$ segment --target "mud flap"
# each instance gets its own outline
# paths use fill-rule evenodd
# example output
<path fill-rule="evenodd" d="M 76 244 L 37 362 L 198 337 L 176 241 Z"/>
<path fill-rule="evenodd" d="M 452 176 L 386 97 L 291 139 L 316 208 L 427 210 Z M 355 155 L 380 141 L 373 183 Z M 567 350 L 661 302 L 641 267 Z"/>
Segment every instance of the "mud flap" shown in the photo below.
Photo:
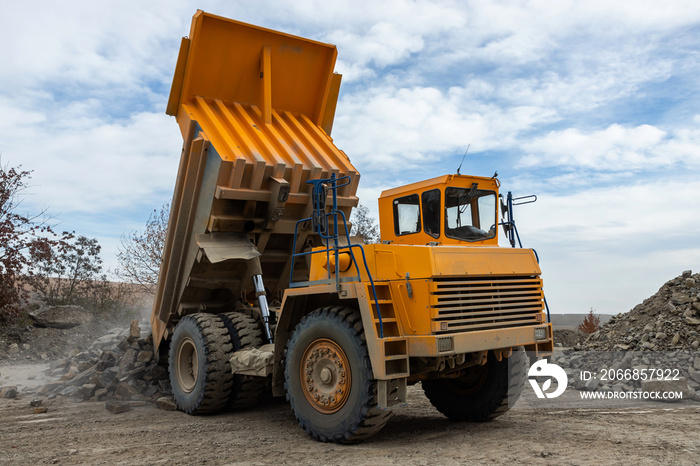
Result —
<path fill-rule="evenodd" d="M 377 407 L 383 410 L 388 409 L 394 406 L 406 406 L 407 392 L 407 378 L 398 378 L 400 379 L 381 380 L 377 380 Z"/>

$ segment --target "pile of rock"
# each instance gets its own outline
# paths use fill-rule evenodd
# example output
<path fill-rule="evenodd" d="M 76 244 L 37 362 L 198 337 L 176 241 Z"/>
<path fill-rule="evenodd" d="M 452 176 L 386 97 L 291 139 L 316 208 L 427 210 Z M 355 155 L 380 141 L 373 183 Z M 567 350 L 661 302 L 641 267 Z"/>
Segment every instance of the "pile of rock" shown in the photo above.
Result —
<path fill-rule="evenodd" d="M 591 390 L 634 391 L 645 391 L 645 385 L 660 378 L 682 388 L 685 393 L 684 398 L 697 398 L 696 390 L 700 393 L 700 295 L 700 274 L 693 275 L 691 271 L 685 271 L 682 275 L 664 284 L 657 293 L 624 314 L 618 314 L 583 342 L 575 345 L 573 351 L 567 351 L 555 358 L 555 362 L 565 369 L 575 388 Z M 581 379 L 581 371 L 590 371 L 595 376 L 585 380 Z M 605 380 L 601 380 L 603 370 L 607 376 Z M 610 370 L 616 375 L 610 378 Z"/>
<path fill-rule="evenodd" d="M 106 401 L 107 409 L 118 410 L 114 401 L 133 402 L 155 402 L 164 409 L 175 409 L 171 398 L 172 394 L 167 369 L 155 362 L 152 339 L 149 329 L 141 330 L 135 320 L 129 329 L 114 329 L 93 342 L 86 351 L 72 351 L 68 357 L 54 362 L 47 371 L 48 375 L 57 380 L 42 387 L 37 393 L 50 399 L 59 396 L 68 396 L 87 401 Z"/>
<path fill-rule="evenodd" d="M 28 325 L 0 328 L 0 358 L 3 362 L 24 363 L 30 363 L 53 360 L 59 358 L 65 358 L 72 349 L 86 350 L 94 340 L 105 334 L 109 330 L 119 324 L 114 321 L 106 321 L 102 316 L 95 318 L 94 313 L 79 306 L 52 306 L 37 309 L 29 313 L 30 321 L 23 322 Z"/>
<path fill-rule="evenodd" d="M 664 284 L 657 293 L 632 309 L 628 313 L 616 315 L 576 349 L 609 351 L 614 350 L 658 351 L 697 350 L 700 346 L 700 274 L 693 275 L 689 269 L 678 277 Z"/>
<path fill-rule="evenodd" d="M 555 329 L 553 332 L 554 342 L 556 347 L 560 347 L 569 348 L 573 347 L 581 343 L 585 340 L 587 336 L 577 330 L 565 329 Z"/>

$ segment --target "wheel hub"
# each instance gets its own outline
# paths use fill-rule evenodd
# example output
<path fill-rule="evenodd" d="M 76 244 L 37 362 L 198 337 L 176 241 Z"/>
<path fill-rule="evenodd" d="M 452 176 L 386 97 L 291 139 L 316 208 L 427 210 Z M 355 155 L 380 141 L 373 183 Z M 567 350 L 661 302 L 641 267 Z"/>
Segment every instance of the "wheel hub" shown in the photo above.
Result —
<path fill-rule="evenodd" d="M 336 412 L 344 405 L 348 398 L 351 385 L 351 374 L 348 359 L 341 347 L 329 339 L 318 339 L 311 343 L 307 348 L 302 358 L 302 363 L 300 367 L 302 386 L 306 399 L 319 412 L 329 414 Z"/>
<path fill-rule="evenodd" d="M 180 387 L 185 393 L 189 393 L 193 391 L 197 383 L 198 375 L 198 355 L 195 343 L 191 338 L 187 337 L 181 341 L 178 349 L 177 356 L 176 375 L 177 381 Z"/>

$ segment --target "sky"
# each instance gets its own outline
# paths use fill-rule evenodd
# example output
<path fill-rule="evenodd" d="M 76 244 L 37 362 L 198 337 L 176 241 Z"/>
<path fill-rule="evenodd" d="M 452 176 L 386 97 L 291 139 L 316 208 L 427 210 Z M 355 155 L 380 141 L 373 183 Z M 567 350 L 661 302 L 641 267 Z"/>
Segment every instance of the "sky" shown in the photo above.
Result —
<path fill-rule="evenodd" d="M 49 209 L 60 229 L 99 239 L 106 267 L 114 268 L 121 235 L 143 229 L 150 213 L 171 199 L 182 143 L 175 119 L 164 114 L 181 37 L 188 34 L 192 16 L 197 9 L 338 46 L 336 71 L 344 75 L 332 136 L 363 176 L 357 194 L 376 217 L 376 200 L 382 190 L 456 171 L 469 144 L 461 173 L 488 177 L 498 172 L 503 192 L 512 191 L 515 197 L 536 194 L 537 203 L 516 207 L 515 218 L 524 246 L 538 250 L 549 307 L 553 313 L 626 312 L 685 270 L 700 271 L 700 6 L 695 1 L 431 1 L 388 0 L 384 2 L 299 0 L 293 2 L 249 1 L 0 1 L 0 163 L 34 171 L 22 205 L 27 210 Z"/>

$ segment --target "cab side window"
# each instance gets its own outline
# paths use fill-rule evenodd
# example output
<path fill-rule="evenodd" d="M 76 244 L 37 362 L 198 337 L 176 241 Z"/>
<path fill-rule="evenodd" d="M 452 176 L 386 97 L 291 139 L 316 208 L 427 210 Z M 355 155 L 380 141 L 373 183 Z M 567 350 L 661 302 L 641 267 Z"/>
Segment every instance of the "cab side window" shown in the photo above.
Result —
<path fill-rule="evenodd" d="M 440 215 L 441 211 L 440 202 L 440 189 L 433 189 L 435 190 L 426 191 L 421 194 L 421 198 L 423 219 L 423 226 L 425 233 L 435 238 L 439 238 L 440 234 Z"/>
<path fill-rule="evenodd" d="M 419 196 L 416 193 L 411 195 L 395 199 L 393 203 L 394 222 L 395 234 L 398 236 L 411 234 L 419 232 L 421 228 Z"/>

